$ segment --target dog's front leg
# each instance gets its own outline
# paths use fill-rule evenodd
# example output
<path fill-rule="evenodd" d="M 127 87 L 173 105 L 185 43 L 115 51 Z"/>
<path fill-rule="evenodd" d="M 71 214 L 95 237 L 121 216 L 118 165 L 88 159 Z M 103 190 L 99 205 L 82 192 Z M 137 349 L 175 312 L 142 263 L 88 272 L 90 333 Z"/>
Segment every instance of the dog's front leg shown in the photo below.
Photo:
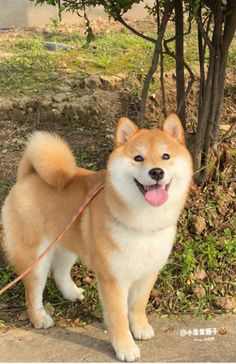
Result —
<path fill-rule="evenodd" d="M 98 279 L 99 294 L 103 306 L 104 314 L 104 318 L 111 336 L 113 346 L 115 350 L 117 358 L 122 361 L 134 361 L 140 358 L 140 352 L 138 347 L 135 343 L 133 339 L 132 335 L 129 329 L 128 316 L 128 286 L 121 286 L 116 280 L 107 278 L 102 279 Z"/>
<path fill-rule="evenodd" d="M 130 288 L 129 292 L 128 303 L 128 307 L 129 311 L 128 314 L 129 318 L 130 328 L 135 339 L 142 340 L 146 340 L 151 338 L 155 335 L 152 327 L 148 322 L 147 317 L 145 311 L 147 305 L 151 290 L 155 282 L 157 277 L 157 273 L 144 277 L 138 281 L 134 282 Z"/>

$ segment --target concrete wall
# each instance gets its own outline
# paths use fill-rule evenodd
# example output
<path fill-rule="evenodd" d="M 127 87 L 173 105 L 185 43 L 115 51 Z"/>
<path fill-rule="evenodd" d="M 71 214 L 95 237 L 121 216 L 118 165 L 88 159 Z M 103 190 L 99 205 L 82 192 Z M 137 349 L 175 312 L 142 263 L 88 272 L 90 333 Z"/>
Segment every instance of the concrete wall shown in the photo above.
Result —
<path fill-rule="evenodd" d="M 42 6 L 38 5 L 37 8 L 33 3 L 28 0 L 0 0 L 0 28 L 13 27 L 18 27 L 37 26 L 51 23 L 50 18 L 57 18 L 57 11 L 55 7 L 51 6 L 44 5 Z M 147 12 L 144 8 L 144 5 L 147 4 L 152 5 L 154 0 L 146 0 L 139 4 L 134 6 L 132 10 L 127 15 L 129 19 L 141 19 L 147 17 Z M 79 17 L 73 14 L 63 13 L 63 22 L 70 24 L 77 24 L 81 21 Z M 88 11 L 89 16 L 91 19 L 95 17 L 102 16 L 106 16 L 103 11 L 99 8 L 95 8 Z"/>

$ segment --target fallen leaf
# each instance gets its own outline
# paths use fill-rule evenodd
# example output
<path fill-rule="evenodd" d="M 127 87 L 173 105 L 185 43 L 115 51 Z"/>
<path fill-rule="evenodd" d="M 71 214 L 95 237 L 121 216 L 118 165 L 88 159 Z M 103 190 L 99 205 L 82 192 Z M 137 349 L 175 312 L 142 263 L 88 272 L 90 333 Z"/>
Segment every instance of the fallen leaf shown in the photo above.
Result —
<path fill-rule="evenodd" d="M 196 234 L 200 234 L 205 230 L 206 226 L 206 222 L 204 217 L 200 216 L 194 215 L 192 219 L 192 225 L 194 230 Z"/>
<path fill-rule="evenodd" d="M 206 296 L 206 292 L 204 288 L 202 287 L 195 287 L 194 286 L 193 291 L 199 299 L 204 297 Z"/>
<path fill-rule="evenodd" d="M 220 308 L 228 310 L 231 310 L 236 308 L 236 298 L 232 297 L 221 297 L 215 300 L 215 305 Z"/>
<path fill-rule="evenodd" d="M 226 335 L 227 333 L 227 329 L 224 327 L 222 327 L 218 329 L 218 331 L 220 335 Z"/>
<path fill-rule="evenodd" d="M 207 275 L 204 269 L 201 269 L 197 270 L 193 272 L 190 273 L 189 278 L 191 280 L 203 280 L 205 279 Z"/>

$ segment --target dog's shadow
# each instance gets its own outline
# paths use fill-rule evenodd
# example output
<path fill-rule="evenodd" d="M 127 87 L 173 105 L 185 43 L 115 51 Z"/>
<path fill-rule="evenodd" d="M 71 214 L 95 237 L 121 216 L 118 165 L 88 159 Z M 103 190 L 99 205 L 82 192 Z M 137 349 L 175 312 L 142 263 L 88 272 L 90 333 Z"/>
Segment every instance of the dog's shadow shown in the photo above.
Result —
<path fill-rule="evenodd" d="M 75 330 L 69 328 L 55 327 L 46 330 L 29 328 L 34 332 L 39 335 L 48 335 L 53 338 L 57 340 L 69 342 L 81 346 L 88 348 L 90 350 L 86 356 L 83 360 L 84 362 L 88 358 L 89 361 L 92 361 L 92 351 L 94 355 L 94 362 L 97 362 L 96 357 L 96 351 L 105 354 L 109 362 L 116 362 L 115 353 L 109 340 L 109 335 L 104 333 L 104 330 L 101 324 L 95 323 L 86 328 L 79 328 L 78 331 L 73 331 Z M 99 337 L 103 335 L 107 337 L 107 341 Z M 86 331 L 91 333 L 86 334 Z M 92 330 L 88 329 L 92 327 Z"/>

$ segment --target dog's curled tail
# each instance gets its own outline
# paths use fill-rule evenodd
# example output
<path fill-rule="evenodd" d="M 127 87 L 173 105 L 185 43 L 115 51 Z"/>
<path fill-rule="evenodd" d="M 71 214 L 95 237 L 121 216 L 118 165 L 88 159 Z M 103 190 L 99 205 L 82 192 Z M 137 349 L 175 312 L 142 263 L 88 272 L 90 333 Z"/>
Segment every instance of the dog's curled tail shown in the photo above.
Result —
<path fill-rule="evenodd" d="M 39 175 L 41 179 L 51 186 L 61 190 L 72 180 L 76 172 L 76 163 L 73 155 L 68 145 L 57 135 L 47 132 L 37 131 L 31 135 L 28 144 L 21 160 L 18 168 L 17 181 L 35 172 Z"/>

